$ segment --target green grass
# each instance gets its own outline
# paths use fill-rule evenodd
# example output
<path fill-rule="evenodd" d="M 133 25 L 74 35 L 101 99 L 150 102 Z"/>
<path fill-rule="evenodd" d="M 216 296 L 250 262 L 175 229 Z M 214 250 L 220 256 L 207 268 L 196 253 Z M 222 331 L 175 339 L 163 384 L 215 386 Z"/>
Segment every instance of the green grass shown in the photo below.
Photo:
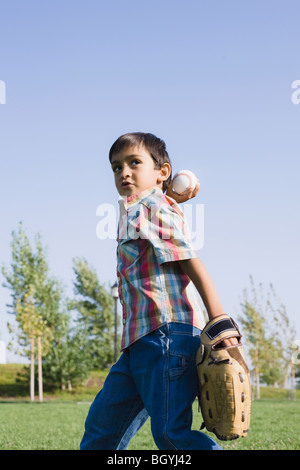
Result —
<path fill-rule="evenodd" d="M 246 438 L 241 438 L 237 440 L 228 442 L 220 441 L 211 433 L 207 433 L 215 440 L 226 450 L 300 450 L 300 421 L 299 423 L 300 402 L 298 401 L 261 399 L 263 400 L 253 402 L 252 407 L 250 429 Z M 137 435 L 132 440 L 129 448 L 133 450 L 157 449 L 156 448 L 151 435 L 149 422 L 147 422 Z M 202 422 L 202 418 L 199 412 L 197 403 L 195 401 L 194 408 L 194 414 L 193 429 L 199 430 Z"/>
<path fill-rule="evenodd" d="M 2 402 L 0 404 L 0 450 L 12 449 L 25 450 L 75 450 L 79 448 L 79 444 L 84 430 L 84 423 L 89 407 L 89 403 L 63 402 L 56 401 L 40 403 L 20 402 Z M 264 400 L 253 402 L 250 430 L 247 437 L 226 443 L 220 443 L 224 449 L 255 450 L 300 450 L 299 401 L 277 400 Z M 157 450 L 150 432 L 150 424 L 149 419 L 144 426 L 132 440 L 129 447 L 130 450 Z M 199 429 L 202 421 L 195 402 L 193 429 Z"/>
<path fill-rule="evenodd" d="M 84 422 L 88 409 L 88 405 L 78 405 L 74 402 L 68 403 L 55 402 L 39 403 L 20 402 L 0 403 L 0 414 L 1 418 L 0 427 L 0 450 L 58 450 L 77 449 L 84 429 Z"/>
<path fill-rule="evenodd" d="M 14 364 L 10 365 L 0 365 L 0 450 L 77 450 L 84 431 L 84 423 L 91 402 L 101 387 L 107 372 L 93 372 L 84 385 L 76 387 L 72 392 L 58 390 L 52 395 L 45 393 L 45 401 L 41 403 L 31 403 L 28 399 L 28 386 L 17 380 L 22 366 Z M 250 430 L 247 437 L 229 442 L 219 442 L 224 449 L 253 450 L 300 450 L 300 402 L 298 389 L 296 400 L 286 400 L 287 390 L 261 387 L 261 394 L 262 400 L 252 402 L 252 408 Z M 150 429 L 149 420 L 132 440 L 129 447 L 130 450 L 157 450 Z M 201 414 L 195 401 L 193 429 L 199 429 L 202 422 Z M 208 433 L 215 439 L 215 435 Z"/>

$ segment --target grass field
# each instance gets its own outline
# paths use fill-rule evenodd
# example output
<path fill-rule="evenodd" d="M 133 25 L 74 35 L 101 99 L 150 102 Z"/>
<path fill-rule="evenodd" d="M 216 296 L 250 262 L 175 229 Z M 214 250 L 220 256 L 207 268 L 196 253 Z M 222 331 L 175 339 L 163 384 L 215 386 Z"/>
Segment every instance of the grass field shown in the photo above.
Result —
<path fill-rule="evenodd" d="M 40 403 L 32 403 L 28 401 L 21 384 L 15 384 L 12 378 L 18 369 L 17 367 L 0 366 L 0 450 L 75 450 L 79 448 L 79 444 L 84 430 L 84 423 L 90 404 L 104 377 L 103 373 L 93 375 L 86 386 L 78 389 L 72 394 L 66 393 L 58 393 L 54 399 L 46 396 L 47 401 Z M 300 399 L 288 400 L 282 397 L 286 391 L 273 390 L 263 391 L 262 396 L 274 397 L 252 402 L 252 410 L 250 430 L 246 438 L 226 443 L 219 442 L 224 449 L 253 450 L 300 450 Z M 144 426 L 132 440 L 129 449 L 134 450 L 157 450 L 150 432 L 150 424 L 149 419 Z M 199 429 L 202 421 L 196 402 L 195 401 L 193 429 Z"/>
<path fill-rule="evenodd" d="M 85 419 L 89 407 L 89 403 L 65 402 L 52 401 L 42 403 L 18 402 L 2 402 L 0 404 L 0 450 L 77 450 L 83 433 Z M 299 401 L 277 400 L 264 400 L 253 402 L 251 426 L 247 437 L 239 440 L 221 444 L 224 449 L 271 450 L 300 450 L 300 444 Z M 156 450 L 150 431 L 150 425 L 149 420 L 130 443 L 130 450 Z M 201 422 L 201 417 L 197 410 L 197 404 L 195 404 L 193 429 L 199 429 Z"/>

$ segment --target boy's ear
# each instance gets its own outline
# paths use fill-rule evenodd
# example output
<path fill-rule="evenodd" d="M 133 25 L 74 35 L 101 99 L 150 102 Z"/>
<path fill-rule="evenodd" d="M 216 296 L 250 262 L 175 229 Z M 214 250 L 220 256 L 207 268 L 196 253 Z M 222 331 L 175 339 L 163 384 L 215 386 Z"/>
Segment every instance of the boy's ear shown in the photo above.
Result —
<path fill-rule="evenodd" d="M 170 177 L 171 173 L 171 165 L 167 162 L 162 165 L 162 166 L 159 170 L 158 178 L 157 179 L 157 183 L 162 183 L 165 181 Z"/>

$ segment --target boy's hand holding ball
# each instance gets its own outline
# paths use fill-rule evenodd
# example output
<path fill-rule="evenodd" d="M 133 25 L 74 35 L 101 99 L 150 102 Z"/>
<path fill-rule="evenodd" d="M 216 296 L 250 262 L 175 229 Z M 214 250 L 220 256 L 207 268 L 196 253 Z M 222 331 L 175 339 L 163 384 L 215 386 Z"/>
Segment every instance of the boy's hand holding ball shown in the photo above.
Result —
<path fill-rule="evenodd" d="M 170 185 L 167 190 L 166 194 L 176 200 L 176 202 L 181 203 L 186 201 L 196 196 L 200 188 L 200 184 L 197 178 L 194 173 L 188 170 L 182 170 L 177 172 L 174 177 Z"/>

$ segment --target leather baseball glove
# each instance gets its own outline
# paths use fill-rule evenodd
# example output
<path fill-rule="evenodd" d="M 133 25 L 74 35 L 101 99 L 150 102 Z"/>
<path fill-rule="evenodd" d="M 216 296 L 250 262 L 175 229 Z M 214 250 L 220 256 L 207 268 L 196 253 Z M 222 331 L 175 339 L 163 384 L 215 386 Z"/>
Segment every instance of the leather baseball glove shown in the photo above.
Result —
<path fill-rule="evenodd" d="M 241 340 L 241 335 L 235 322 L 228 316 L 224 314 L 219 316 L 208 322 L 201 334 L 201 346 L 198 351 L 197 358 L 197 367 L 200 385 L 199 402 L 204 422 L 201 427 L 213 432 L 221 440 L 230 440 L 246 436 L 249 428 L 251 405 L 251 390 L 249 372 L 245 360 Z M 238 344 L 233 346 L 225 347 L 221 344 L 224 339 L 237 337 Z"/>

